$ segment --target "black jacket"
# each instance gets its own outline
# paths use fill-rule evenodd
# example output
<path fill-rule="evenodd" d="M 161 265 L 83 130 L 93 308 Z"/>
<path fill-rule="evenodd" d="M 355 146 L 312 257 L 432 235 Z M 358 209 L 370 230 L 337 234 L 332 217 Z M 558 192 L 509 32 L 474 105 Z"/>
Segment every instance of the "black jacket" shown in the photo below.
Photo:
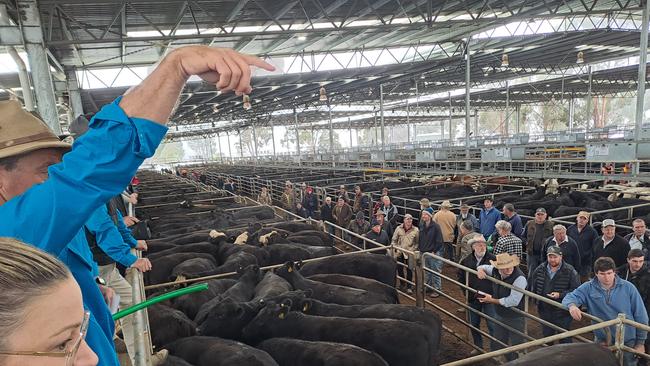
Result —
<path fill-rule="evenodd" d="M 579 272 L 581 268 L 581 258 L 580 251 L 575 241 L 571 237 L 567 236 L 565 242 L 560 245 L 562 252 L 563 262 L 570 264 L 575 270 Z M 547 240 L 542 252 L 542 256 L 540 262 L 545 262 L 546 260 L 547 252 L 549 247 L 555 245 L 554 237 L 552 237 Z"/>
<path fill-rule="evenodd" d="M 378 234 L 371 230 L 364 235 L 366 237 L 381 244 L 386 246 L 390 245 L 390 239 L 387 234 L 385 230 L 382 229 L 379 234 Z M 371 248 L 376 247 L 372 244 L 370 244 L 366 247 Z"/>
<path fill-rule="evenodd" d="M 332 211 L 334 207 L 334 204 L 331 205 L 323 204 L 320 209 L 321 219 L 324 221 L 335 223 L 334 219 L 332 215 Z"/>
<path fill-rule="evenodd" d="M 597 239 L 594 245 L 594 252 L 593 259 L 594 261 L 602 257 L 609 257 L 613 259 L 617 267 L 624 266 L 627 262 L 627 255 L 630 250 L 630 246 L 628 242 L 622 237 L 616 234 L 612 242 L 611 242 L 605 247 L 603 247 L 604 242 L 602 236 Z"/>
<path fill-rule="evenodd" d="M 439 225 L 432 220 L 428 226 L 424 225 L 426 224 L 422 220 L 419 226 L 418 241 L 418 250 L 423 253 L 437 253 L 443 246 L 443 242 L 441 229 Z"/>
<path fill-rule="evenodd" d="M 544 260 L 531 274 L 528 280 L 528 290 L 541 296 L 545 296 L 552 292 L 558 292 L 561 298 L 554 300 L 560 303 L 565 296 L 570 292 L 576 289 L 581 284 L 579 276 L 575 268 L 568 263 L 564 261 L 552 279 L 549 276 L 547 268 L 548 262 Z M 555 307 L 540 301 L 538 307 L 540 311 L 550 311 L 562 317 L 569 315 L 565 310 Z"/>
<path fill-rule="evenodd" d="M 593 264 L 593 251 L 594 245 L 598 237 L 598 233 L 592 226 L 588 225 L 584 227 L 582 231 L 578 232 L 577 224 L 573 224 L 567 228 L 567 235 L 576 241 L 581 254 L 581 265 L 591 267 Z"/>
<path fill-rule="evenodd" d="M 650 269 L 646 263 L 641 270 L 633 274 L 629 272 L 629 266 L 630 265 L 626 264 L 616 269 L 620 278 L 624 279 L 632 283 L 637 288 L 646 307 L 646 311 L 650 312 Z"/>
<path fill-rule="evenodd" d="M 471 253 L 461 260 L 460 264 L 464 266 L 475 270 L 480 265 L 489 265 L 491 260 L 496 260 L 496 257 L 492 253 L 486 252 L 480 262 L 477 260 L 473 250 Z M 468 282 L 468 286 L 474 289 L 485 293 L 492 294 L 493 288 L 492 282 L 486 279 L 481 280 L 475 275 L 469 272 Z M 465 283 L 465 276 L 466 272 L 462 269 L 458 269 L 457 278 L 458 278 L 458 282 Z M 468 302 L 477 302 L 476 293 L 469 293 Z M 461 288 L 461 290 L 465 290 Z"/>

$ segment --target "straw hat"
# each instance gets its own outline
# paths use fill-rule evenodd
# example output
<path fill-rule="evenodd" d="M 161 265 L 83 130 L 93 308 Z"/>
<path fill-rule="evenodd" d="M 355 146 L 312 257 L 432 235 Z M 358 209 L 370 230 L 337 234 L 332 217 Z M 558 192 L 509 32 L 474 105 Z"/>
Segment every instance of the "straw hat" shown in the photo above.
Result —
<path fill-rule="evenodd" d="M 508 253 L 502 253 L 496 256 L 496 260 L 490 260 L 490 262 L 494 268 L 499 269 L 503 269 L 512 268 L 518 266 L 520 263 L 519 257 L 515 255 L 511 255 Z"/>
<path fill-rule="evenodd" d="M 39 119 L 30 113 L 24 110 L 19 102 L 15 100 L 8 100 L 6 101 L 0 101 L 0 136 L 0 158 L 4 158 L 18 155 L 46 148 L 58 148 L 71 149 L 70 145 L 60 141 L 58 137 Z"/>

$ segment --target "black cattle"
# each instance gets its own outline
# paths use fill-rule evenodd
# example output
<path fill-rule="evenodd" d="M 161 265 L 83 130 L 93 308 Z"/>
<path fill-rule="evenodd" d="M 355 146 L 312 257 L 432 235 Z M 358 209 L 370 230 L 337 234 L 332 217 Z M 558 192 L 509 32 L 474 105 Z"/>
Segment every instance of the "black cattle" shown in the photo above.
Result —
<path fill-rule="evenodd" d="M 166 244 L 166 249 L 151 253 L 147 253 L 147 258 L 153 260 L 167 255 L 179 253 L 186 253 L 190 252 L 195 253 L 204 253 L 211 254 L 217 261 L 218 259 L 217 253 L 219 248 L 215 245 L 208 242 L 202 242 L 200 243 L 194 243 L 183 245 L 170 244 Z"/>
<path fill-rule="evenodd" d="M 280 295 L 293 290 L 292 286 L 284 279 L 277 275 L 271 271 L 267 271 L 262 279 L 256 286 L 254 290 L 254 294 L 253 301 L 259 302 L 259 300 Z"/>
<path fill-rule="evenodd" d="M 157 347 L 161 347 L 180 338 L 192 336 L 196 334 L 196 324 L 189 319 L 185 314 L 180 311 L 161 304 L 155 304 L 148 308 L 148 314 L 152 340 L 153 345 Z"/>
<path fill-rule="evenodd" d="M 327 233 L 320 230 L 316 230 L 312 228 L 311 230 L 302 230 L 294 233 L 293 236 L 314 236 L 319 238 L 325 243 L 329 245 L 333 245 L 333 238 Z"/>
<path fill-rule="evenodd" d="M 301 301 L 300 309 L 304 314 L 319 316 L 331 316 L 347 318 L 374 318 L 381 319 L 386 318 L 419 323 L 428 329 L 427 338 L 430 354 L 436 359 L 440 348 L 442 325 L 440 316 L 429 309 L 424 309 L 412 306 L 392 304 L 383 304 L 366 306 L 364 305 L 355 305 L 349 306 L 324 303 L 320 301 L 306 298 Z"/>
<path fill-rule="evenodd" d="M 289 262 L 283 266 L 275 270 L 278 275 L 286 280 L 297 290 L 311 290 L 313 298 L 329 303 L 333 303 L 345 305 L 350 305 L 363 304 L 367 305 L 385 303 L 386 299 L 381 295 L 367 291 L 345 286 L 335 285 L 307 279 L 299 273 L 293 263 Z"/>
<path fill-rule="evenodd" d="M 316 261 L 305 263 L 301 266 L 300 273 L 306 277 L 317 274 L 335 273 L 359 276 L 374 279 L 395 288 L 395 276 L 397 264 L 394 258 L 387 256 L 364 253 L 332 256 Z"/>
<path fill-rule="evenodd" d="M 242 334 L 242 330 L 255 317 L 266 302 L 280 302 L 285 299 L 289 299 L 299 306 L 306 297 L 305 292 L 301 291 L 292 291 L 277 296 L 255 301 L 243 302 L 235 302 L 227 298 L 223 301 L 216 304 L 209 310 L 203 322 L 199 324 L 198 333 L 202 335 L 214 336 L 231 339 L 245 341 Z"/>
<path fill-rule="evenodd" d="M 295 243 L 312 246 L 324 247 L 328 247 L 332 245 L 331 243 L 325 243 L 319 236 L 309 235 L 292 235 L 287 236 L 287 240 L 291 243 Z"/>
<path fill-rule="evenodd" d="M 291 221 L 289 222 L 285 222 L 274 224 L 273 223 L 273 228 L 275 228 L 283 230 L 294 233 L 305 230 L 314 230 L 314 226 L 310 224 L 303 222 L 295 222 Z"/>
<path fill-rule="evenodd" d="M 282 244 L 278 243 L 276 244 L 270 245 L 264 248 L 267 252 L 269 256 L 269 264 L 278 264 L 288 262 L 295 262 L 307 259 L 327 256 L 336 254 L 336 249 L 332 247 L 311 247 L 307 245 L 297 244 L 298 243 Z"/>
<path fill-rule="evenodd" d="M 226 264 L 230 258 L 234 255 L 238 253 L 244 252 L 249 254 L 255 257 L 258 265 L 263 266 L 267 265 L 271 263 L 269 253 L 263 248 L 258 247 L 251 245 L 244 244 L 240 245 L 235 244 L 226 242 L 221 242 L 223 243 L 218 244 L 218 251 L 217 255 L 219 263 Z"/>
<path fill-rule="evenodd" d="M 194 366 L 181 358 L 172 355 L 168 355 L 164 362 L 159 366 Z"/>
<path fill-rule="evenodd" d="M 175 254 L 167 255 L 151 260 L 152 265 L 152 269 L 144 274 L 144 278 L 147 284 L 156 284 L 168 281 L 172 271 L 177 265 L 187 260 L 197 258 L 202 258 L 214 261 L 214 259 L 212 255 L 204 253 L 177 253 Z"/>
<path fill-rule="evenodd" d="M 235 284 L 222 294 L 212 299 L 203 305 L 197 313 L 195 320 L 198 324 L 202 323 L 212 307 L 227 298 L 235 302 L 246 302 L 251 300 L 255 293 L 255 287 L 260 281 L 260 275 L 259 268 L 255 265 L 249 265 L 244 269 L 240 268 L 238 271 L 241 275 L 236 284 Z"/>
<path fill-rule="evenodd" d="M 376 280 L 358 276 L 337 274 L 315 274 L 306 278 L 313 280 L 330 284 L 356 288 L 383 295 L 385 299 L 384 303 L 391 304 L 395 304 L 399 302 L 397 291 L 396 289 Z"/>
<path fill-rule="evenodd" d="M 238 282 L 234 279 L 215 279 L 206 282 L 208 286 L 208 290 L 196 292 L 175 298 L 171 301 L 174 308 L 179 310 L 186 314 L 190 319 L 194 319 L 201 306 L 216 297 L 222 294 L 235 284 Z"/>
<path fill-rule="evenodd" d="M 170 353 L 183 359 L 197 366 L 278 366 L 271 356 L 263 351 L 239 342 L 213 337 L 195 336 L 177 340 L 166 347 Z"/>
<path fill-rule="evenodd" d="M 595 366 L 615 366 L 619 364 L 616 358 L 611 351 L 597 344 L 589 343 L 574 343 L 572 344 L 560 344 L 538 349 L 525 355 L 516 360 L 509 362 L 504 365 L 511 366 L 534 366 L 543 365 L 566 366 L 586 365 Z"/>
<path fill-rule="evenodd" d="M 210 230 L 204 229 L 199 231 L 195 231 L 189 234 L 181 234 L 173 236 L 166 237 L 163 239 L 155 239 L 147 242 L 147 243 L 151 242 L 152 246 L 155 246 L 159 242 L 176 244 L 177 245 L 181 245 L 193 243 L 205 242 L 209 240 L 209 235 Z"/>
<path fill-rule="evenodd" d="M 248 207 L 236 210 L 232 215 L 233 220 L 240 221 L 244 219 L 250 218 L 254 218 L 258 220 L 262 220 L 271 219 L 275 217 L 274 211 L 271 207 L 267 206 L 257 206 L 253 207 Z"/>
<path fill-rule="evenodd" d="M 264 341 L 257 345 L 258 348 L 263 350 L 273 357 L 280 366 L 303 366 L 307 365 L 330 366 L 388 366 L 385 360 L 375 353 L 353 345 L 347 344 L 327 342 L 318 342 L 287 338 L 273 338 Z"/>
<path fill-rule="evenodd" d="M 352 344 L 377 353 L 392 366 L 422 366 L 431 364 L 432 357 L 429 353 L 426 340 L 427 328 L 417 323 L 391 319 L 357 319 L 334 317 L 321 317 L 308 315 L 294 311 L 290 312 L 287 304 L 268 303 L 260 312 L 244 329 L 243 333 L 246 338 L 259 341 L 277 337 L 286 337 L 314 341 L 322 341 Z"/>
<path fill-rule="evenodd" d="M 207 275 L 235 272 L 240 268 L 244 268 L 251 265 L 259 266 L 259 263 L 256 256 L 245 251 L 241 251 L 231 255 L 212 273 Z"/>
<path fill-rule="evenodd" d="M 181 263 L 174 267 L 170 276 L 169 280 L 172 281 L 178 279 L 182 280 L 191 278 L 195 278 L 207 275 L 214 272 L 217 268 L 214 259 L 197 258 L 193 258 L 185 261 Z"/>

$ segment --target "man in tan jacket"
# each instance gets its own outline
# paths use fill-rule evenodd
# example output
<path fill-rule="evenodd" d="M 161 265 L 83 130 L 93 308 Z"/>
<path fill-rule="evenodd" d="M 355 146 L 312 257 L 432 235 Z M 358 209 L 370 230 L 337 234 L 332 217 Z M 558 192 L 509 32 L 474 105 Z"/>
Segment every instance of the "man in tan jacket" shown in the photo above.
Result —
<path fill-rule="evenodd" d="M 454 230 L 457 224 L 456 215 L 449 210 L 453 205 L 447 200 L 440 205 L 440 210 L 433 215 L 433 220 L 440 226 L 443 238 L 444 246 L 444 257 L 453 261 L 453 254 Z"/>
<path fill-rule="evenodd" d="M 413 225 L 413 218 L 411 214 L 405 214 L 403 223 L 396 228 L 392 238 L 391 244 L 402 249 L 410 251 L 414 251 L 418 250 L 418 237 L 419 229 Z M 408 254 L 397 250 L 393 250 L 393 255 L 397 260 L 405 265 L 405 266 L 398 265 L 397 270 L 398 275 L 410 282 L 412 281 L 412 272 L 408 267 Z M 399 288 L 403 290 L 406 289 L 407 294 L 412 294 L 412 287 L 409 283 L 402 280 Z"/>

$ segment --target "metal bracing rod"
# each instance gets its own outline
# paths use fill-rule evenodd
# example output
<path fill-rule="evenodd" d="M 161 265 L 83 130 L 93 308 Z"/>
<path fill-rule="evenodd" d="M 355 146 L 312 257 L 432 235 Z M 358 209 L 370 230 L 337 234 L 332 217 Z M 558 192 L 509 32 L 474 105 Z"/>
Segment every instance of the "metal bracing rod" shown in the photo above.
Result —
<path fill-rule="evenodd" d="M 330 159 L 332 159 L 331 155 L 332 155 L 334 150 L 333 147 L 334 140 L 333 137 L 332 113 L 332 108 L 330 104 L 328 107 L 328 111 L 329 131 L 329 149 Z"/>
<path fill-rule="evenodd" d="M 406 106 L 406 114 L 407 134 L 407 142 L 411 143 L 411 134 L 410 115 L 410 107 L 408 98 L 407 97 Z"/>
<path fill-rule="evenodd" d="M 591 119 L 593 114 L 592 107 L 592 68 L 590 64 L 588 67 L 588 85 L 587 104 L 586 123 L 585 128 L 586 134 L 588 134 L 590 129 Z"/>
<path fill-rule="evenodd" d="M 637 92 L 635 116 L 635 127 L 634 136 L 635 140 L 638 140 L 640 136 L 640 131 L 642 124 L 645 110 L 644 106 L 646 82 L 646 71 L 648 35 L 650 19 L 650 12 L 648 0 L 645 0 L 643 7 L 643 11 L 642 28 L 640 40 L 640 56 L 638 73 Z"/>
<path fill-rule="evenodd" d="M 296 147 L 297 153 L 298 165 L 301 166 L 301 159 L 300 142 L 300 138 L 298 126 L 298 113 L 296 108 L 294 106 L 293 111 L 294 122 L 296 137 Z"/>
<path fill-rule="evenodd" d="M 452 101 L 451 92 L 448 92 L 449 104 L 449 139 L 450 141 L 453 140 L 453 122 L 452 124 L 453 116 L 453 110 Z"/>
<path fill-rule="evenodd" d="M 575 107 L 575 102 L 573 96 L 569 99 L 569 124 L 568 129 L 569 133 L 573 132 L 574 128 Z"/>
<path fill-rule="evenodd" d="M 509 83 L 510 82 L 506 81 L 506 100 L 504 128 L 505 136 L 508 137 L 509 135 L 509 130 L 510 110 L 510 90 Z"/>
<path fill-rule="evenodd" d="M 468 160 L 470 156 L 469 148 L 470 142 L 470 125 L 471 121 L 470 108 L 470 98 L 471 76 L 471 65 L 470 54 L 471 50 L 470 45 L 471 41 L 471 37 L 468 37 L 466 43 L 466 49 L 465 56 L 466 60 L 465 85 L 465 147 L 465 156 Z M 470 166 L 469 161 L 466 164 L 466 169 L 469 170 Z"/>
<path fill-rule="evenodd" d="M 242 135 L 241 130 L 238 130 L 239 143 L 240 149 L 240 157 L 242 158 L 244 157 L 243 152 L 243 148 Z"/>
<path fill-rule="evenodd" d="M 221 142 L 220 138 L 220 134 L 218 132 L 217 134 L 217 139 L 219 154 L 221 163 L 223 164 L 223 156 Z"/>
<path fill-rule="evenodd" d="M 350 148 L 354 147 L 353 146 L 353 138 L 352 136 L 353 132 L 352 127 L 351 118 L 348 118 L 348 122 L 349 126 L 348 125 L 349 131 L 349 138 Z"/>
<path fill-rule="evenodd" d="M 381 135 L 381 145 L 382 151 L 385 151 L 385 136 L 384 105 L 384 101 L 383 84 L 379 84 L 380 98 L 380 113 Z"/>
<path fill-rule="evenodd" d="M 521 105 L 519 104 L 517 104 L 515 108 L 516 112 L 516 134 L 520 134 L 521 122 Z"/>
<path fill-rule="evenodd" d="M 271 118 L 269 121 L 270 125 L 272 142 L 273 156 L 275 159 L 276 155 L 276 146 L 274 130 L 273 120 Z"/>
<path fill-rule="evenodd" d="M 254 122 L 252 122 L 251 125 L 252 133 L 253 147 L 254 151 L 253 152 L 255 160 L 255 163 L 258 155 L 258 151 L 256 134 L 256 130 L 255 126 L 256 126 Z"/>
<path fill-rule="evenodd" d="M 229 155 L 229 159 L 232 160 L 233 156 L 232 155 L 231 146 L 230 135 L 227 131 L 226 136 L 227 134 L 227 142 Z"/>

